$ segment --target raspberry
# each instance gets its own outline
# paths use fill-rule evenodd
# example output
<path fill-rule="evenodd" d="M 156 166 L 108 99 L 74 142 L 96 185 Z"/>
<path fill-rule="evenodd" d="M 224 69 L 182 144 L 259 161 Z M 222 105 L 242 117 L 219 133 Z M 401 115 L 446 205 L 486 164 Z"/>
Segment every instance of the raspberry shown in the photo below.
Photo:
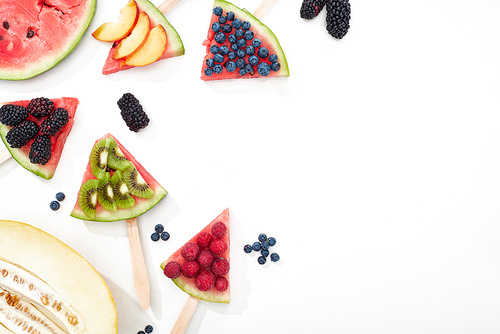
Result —
<path fill-rule="evenodd" d="M 51 150 L 52 146 L 50 137 L 46 135 L 38 135 L 35 139 L 31 146 L 29 154 L 29 159 L 32 164 L 37 164 L 44 165 L 50 160 L 51 156 Z"/>
<path fill-rule="evenodd" d="M 174 279 L 180 276 L 181 272 L 181 268 L 179 264 L 178 263 L 174 261 L 171 261 L 167 263 L 164 268 L 164 274 L 169 278 Z"/>
<path fill-rule="evenodd" d="M 48 99 L 43 97 L 38 97 L 40 98 L 35 98 L 30 101 L 27 107 L 28 112 L 33 116 L 38 118 L 43 117 L 49 116 L 53 111 L 54 109 L 54 105 L 52 101 Z"/>
<path fill-rule="evenodd" d="M 227 249 L 227 245 L 225 241 L 222 239 L 215 239 L 210 245 L 210 251 L 215 255 L 220 255 L 224 253 Z"/>
<path fill-rule="evenodd" d="M 208 270 L 203 270 L 196 278 L 195 283 L 197 288 L 202 291 L 207 291 L 211 289 L 214 285 L 216 280 L 215 276 Z"/>
<path fill-rule="evenodd" d="M 224 276 L 229 272 L 230 266 L 229 261 L 228 261 L 224 258 L 218 258 L 213 261 L 211 268 L 212 272 L 217 276 Z"/>
<path fill-rule="evenodd" d="M 121 111 L 121 115 L 124 120 L 131 131 L 137 132 L 141 129 L 146 127 L 149 123 L 149 119 L 138 99 L 131 93 L 125 93 L 118 101 L 117 103 Z"/>
<path fill-rule="evenodd" d="M 24 146 L 31 140 L 35 138 L 39 131 L 38 125 L 34 121 L 25 120 L 8 131 L 6 136 L 6 140 L 12 148 L 19 148 Z"/>
<path fill-rule="evenodd" d="M 5 104 L 0 109 L 0 123 L 1 123 L 7 126 L 14 126 L 20 123 L 25 120 L 29 116 L 28 112 L 25 107 L 11 104 Z"/>
<path fill-rule="evenodd" d="M 205 248 L 209 246 L 212 240 L 212 235 L 210 235 L 210 233 L 205 232 L 201 232 L 197 237 L 196 241 L 200 248 Z"/>
<path fill-rule="evenodd" d="M 216 238 L 222 238 L 225 234 L 227 229 L 225 224 L 222 222 L 216 222 L 212 227 L 211 231 L 212 235 Z"/>
<path fill-rule="evenodd" d="M 52 136 L 56 135 L 69 121 L 69 115 L 67 110 L 63 108 L 57 108 L 52 114 L 41 123 L 40 128 L 40 132 L 45 135 Z"/>
<path fill-rule="evenodd" d="M 225 291 L 229 288 L 229 283 L 227 279 L 228 278 L 222 277 L 218 277 L 215 283 L 215 286 L 216 290 L 220 292 Z"/>
<path fill-rule="evenodd" d="M 200 268 L 199 264 L 195 261 L 187 261 L 182 265 L 181 270 L 182 274 L 187 277 L 190 278 L 195 277 L 198 273 L 200 269 Z"/>
<path fill-rule="evenodd" d="M 200 265 L 204 267 L 209 267 L 212 263 L 214 259 L 214 257 L 210 251 L 206 249 L 200 252 L 200 255 L 199 255 L 197 260 Z"/>
<path fill-rule="evenodd" d="M 199 249 L 198 245 L 194 242 L 187 242 L 183 247 L 181 250 L 181 254 L 183 258 L 189 261 L 195 260 L 198 255 L 200 250 Z"/>

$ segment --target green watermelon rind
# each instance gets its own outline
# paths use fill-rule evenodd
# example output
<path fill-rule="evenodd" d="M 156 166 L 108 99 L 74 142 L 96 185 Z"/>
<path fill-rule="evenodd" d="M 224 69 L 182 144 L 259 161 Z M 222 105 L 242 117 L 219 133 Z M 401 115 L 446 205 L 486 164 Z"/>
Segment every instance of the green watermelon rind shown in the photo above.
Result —
<path fill-rule="evenodd" d="M 74 35 L 72 40 L 68 42 L 67 47 L 62 51 L 53 57 L 47 58 L 43 61 L 33 65 L 27 69 L 19 70 L 14 70 L 8 71 L 4 70 L 0 71 L 0 80 L 7 80 L 16 81 L 28 79 L 34 77 L 47 71 L 55 66 L 73 51 L 79 43 L 92 21 L 95 12 L 96 4 L 96 0 L 90 0 L 88 6 L 87 16 L 83 19 L 80 27 Z"/>

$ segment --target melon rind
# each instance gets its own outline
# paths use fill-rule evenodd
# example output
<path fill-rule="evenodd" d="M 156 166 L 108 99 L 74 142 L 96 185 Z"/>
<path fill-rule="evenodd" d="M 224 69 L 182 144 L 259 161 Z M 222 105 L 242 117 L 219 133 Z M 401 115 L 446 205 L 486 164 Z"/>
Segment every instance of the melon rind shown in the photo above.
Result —
<path fill-rule="evenodd" d="M 75 31 L 72 39 L 70 39 L 65 47 L 57 54 L 52 57 L 41 58 L 39 62 L 33 64 L 32 66 L 22 70 L 14 69 L 0 69 L 0 79 L 5 80 L 23 80 L 31 78 L 40 74 L 50 69 L 56 65 L 73 51 L 78 44 L 91 23 L 93 18 L 96 6 L 96 0 L 88 0 L 87 7 L 86 16 L 82 18 L 80 26 Z"/>
<path fill-rule="evenodd" d="M 69 246 L 53 236 L 31 225 L 14 221 L 0 220 L 0 257 L 23 267 L 37 275 L 63 296 L 82 317 L 85 321 L 85 327 L 82 334 L 118 334 L 118 317 L 113 297 L 106 283 L 102 277 L 89 262 Z M 0 327 L 1 334 L 3 328 Z"/>

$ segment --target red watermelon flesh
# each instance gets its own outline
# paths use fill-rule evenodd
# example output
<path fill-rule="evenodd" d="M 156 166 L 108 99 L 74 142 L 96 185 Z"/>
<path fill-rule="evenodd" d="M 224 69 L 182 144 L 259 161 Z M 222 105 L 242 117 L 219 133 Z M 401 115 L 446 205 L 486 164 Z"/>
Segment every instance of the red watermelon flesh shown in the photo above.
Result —
<path fill-rule="evenodd" d="M 188 294 L 199 299 L 211 302 L 222 303 L 230 303 L 230 284 L 228 289 L 224 291 L 217 291 L 215 287 L 213 287 L 207 291 L 202 291 L 197 288 L 195 281 L 197 277 L 189 278 L 181 274 L 180 276 L 172 280 L 179 288 Z M 225 241 L 227 245 L 227 249 L 223 254 L 214 256 L 215 258 L 222 257 L 230 262 L 230 240 L 229 217 L 229 209 L 225 209 L 222 213 L 196 235 L 187 242 L 196 242 L 198 235 L 204 232 L 211 233 L 212 227 L 215 223 L 222 222 L 226 227 L 226 233 L 221 239 Z M 182 246 L 168 258 L 162 262 L 161 269 L 164 270 L 166 264 L 172 261 L 178 262 L 181 267 L 186 261 L 181 254 L 182 250 Z M 229 281 L 229 274 L 223 276 Z"/>
<path fill-rule="evenodd" d="M 98 139 L 96 143 L 103 139 L 110 137 L 113 139 L 127 159 L 132 162 L 143 178 L 147 182 L 154 192 L 152 197 L 147 199 L 134 196 L 135 205 L 132 207 L 124 209 L 117 209 L 117 211 L 106 211 L 98 202 L 96 209 L 96 213 L 94 221 L 99 221 L 106 222 L 124 220 L 136 217 L 146 212 L 158 203 L 167 193 L 167 192 L 145 169 L 131 154 L 115 137 L 110 134 L 106 134 L 106 135 Z M 80 207 L 77 200 L 72 212 L 71 215 L 76 218 L 84 220 L 90 220 Z M 82 180 L 82 185 L 90 179 L 97 179 L 91 172 L 90 161 L 88 164 Z"/>
<path fill-rule="evenodd" d="M 14 159 L 22 166 L 28 170 L 41 177 L 47 179 L 52 179 L 58 164 L 67 138 L 72 128 L 74 121 L 74 116 L 79 102 L 77 98 L 69 97 L 63 97 L 52 99 L 55 108 L 64 108 L 68 110 L 69 118 L 68 122 L 61 131 L 51 138 L 52 150 L 52 154 L 50 159 L 46 165 L 33 164 L 30 162 L 29 155 L 31 145 L 34 141 L 34 139 L 32 140 L 26 145 L 20 148 L 11 148 L 5 138 L 8 132 L 11 128 L 0 123 L 0 135 L 6 146 Z M 4 104 L 11 104 L 20 105 L 25 107 L 29 104 L 30 100 L 22 100 L 24 101 L 9 102 L 0 104 L 0 106 Z M 39 119 L 29 115 L 27 119 L 36 122 L 39 127 L 45 118 Z"/>
<path fill-rule="evenodd" d="M 159 24 L 163 26 L 167 34 L 167 45 L 164 52 L 157 61 L 173 57 L 179 56 L 184 54 L 184 47 L 179 35 L 170 23 L 166 19 L 156 6 L 155 6 L 147 0 L 135 0 L 141 13 L 143 10 L 149 17 L 151 21 L 151 28 Z M 113 56 L 120 41 L 116 41 L 113 45 L 109 52 L 103 68 L 102 73 L 106 75 L 129 69 L 135 67 L 124 64 L 124 59 L 114 59 Z"/>
<path fill-rule="evenodd" d="M 246 78 L 271 77 L 285 77 L 289 76 L 289 71 L 287 61 L 284 53 L 278 40 L 272 31 L 263 23 L 245 9 L 241 9 L 228 1 L 220 0 L 214 0 L 214 8 L 222 8 L 222 15 L 212 14 L 206 40 L 202 44 L 206 46 L 206 54 L 203 61 L 201 79 L 207 81 L 214 80 Z M 223 62 L 215 62 L 215 55 L 211 50 L 212 46 L 220 47 L 225 45 L 231 53 L 231 51 L 237 52 L 236 47 L 233 48 L 233 44 L 238 44 L 228 40 L 230 35 L 235 35 L 237 29 L 233 26 L 236 19 L 249 22 L 251 27 L 247 30 L 253 31 L 253 38 L 246 41 L 245 45 L 237 48 L 246 51 L 246 46 L 253 46 L 254 40 L 261 40 L 260 46 L 255 47 L 255 52 L 253 55 L 257 56 L 258 61 L 258 65 L 252 65 L 252 72 L 240 73 L 240 68 L 236 67 L 234 71 L 229 71 L 228 63 L 232 61 L 235 65 L 240 56 L 230 60 L 229 55 L 218 52 L 219 55 L 223 55 Z M 212 27 L 214 23 L 219 22 L 221 16 L 227 17 L 228 12 L 233 12 L 235 19 L 231 21 L 227 20 L 225 24 L 231 26 L 231 32 L 225 33 L 225 41 L 221 43 L 215 40 L 216 33 Z M 273 63 L 269 56 L 261 58 L 257 55 L 260 48 L 266 48 L 269 55 L 275 55 L 279 64 L 279 69 L 269 70 L 267 75 L 260 75 L 258 69 L 259 64 L 264 63 L 271 67 Z M 243 59 L 245 64 L 249 64 L 249 59 L 251 55 L 245 53 Z M 222 73 L 216 73 L 215 67 L 221 64 Z M 211 62 L 213 59 L 216 65 L 212 67 L 207 61 Z M 238 39 L 246 39 L 243 37 L 235 37 Z"/>

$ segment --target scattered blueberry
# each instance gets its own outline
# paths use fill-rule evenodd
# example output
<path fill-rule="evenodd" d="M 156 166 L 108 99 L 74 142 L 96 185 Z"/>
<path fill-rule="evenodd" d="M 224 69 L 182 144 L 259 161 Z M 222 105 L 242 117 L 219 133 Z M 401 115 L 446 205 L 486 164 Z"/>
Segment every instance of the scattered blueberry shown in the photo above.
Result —
<path fill-rule="evenodd" d="M 223 11 L 221 7 L 219 6 L 218 6 L 213 9 L 213 13 L 217 16 L 218 16 L 222 15 Z"/>
<path fill-rule="evenodd" d="M 257 66 L 257 70 L 260 75 L 262 76 L 266 76 L 270 74 L 271 68 L 268 63 L 262 62 Z"/>
<path fill-rule="evenodd" d="M 245 52 L 247 53 L 245 54 L 252 55 L 255 53 L 255 49 L 252 45 L 248 45 L 246 48 Z"/>
<path fill-rule="evenodd" d="M 258 236 L 258 241 L 263 242 L 267 240 L 267 235 L 263 233 Z"/>
<path fill-rule="evenodd" d="M 226 39 L 226 35 L 222 32 L 220 31 L 216 33 L 214 39 L 217 43 L 222 44 Z"/>
<path fill-rule="evenodd" d="M 255 242 L 254 244 L 253 242 L 252 249 L 256 251 L 262 250 L 261 249 L 261 244 L 259 242 Z"/>
<path fill-rule="evenodd" d="M 231 61 L 228 61 L 225 65 L 228 72 L 234 72 L 236 70 L 236 66 L 235 62 Z"/>
<path fill-rule="evenodd" d="M 212 25 L 212 29 L 215 33 L 220 32 L 222 27 L 220 23 L 218 22 L 214 22 Z"/>
<path fill-rule="evenodd" d="M 216 64 L 213 68 L 214 73 L 218 74 L 222 73 L 223 70 L 222 65 L 218 64 Z"/>
<path fill-rule="evenodd" d="M 259 60 L 257 56 L 253 55 L 249 57 L 248 60 L 250 64 L 255 66 L 256 65 L 259 63 Z"/>
<path fill-rule="evenodd" d="M 256 38 L 252 41 L 252 45 L 256 48 L 260 47 L 261 45 L 261 40 L 257 38 Z"/>
<path fill-rule="evenodd" d="M 250 253 L 253 251 L 260 251 L 260 255 L 257 260 L 260 265 L 267 263 L 266 262 L 269 256 L 272 262 L 276 262 L 280 260 L 279 254 L 275 253 L 270 253 L 269 248 L 276 245 L 276 240 L 273 236 L 268 238 L 266 234 L 262 233 L 258 237 L 258 241 L 254 242 L 252 245 L 248 244 L 244 246 L 245 253 Z"/>
<path fill-rule="evenodd" d="M 65 198 L 65 194 L 61 192 L 60 192 L 56 194 L 56 200 L 59 201 L 63 201 Z"/>
<path fill-rule="evenodd" d="M 228 57 L 231 61 L 232 60 L 236 59 L 236 52 L 232 51 L 228 53 Z"/>
<path fill-rule="evenodd" d="M 213 70 L 211 68 L 207 67 L 204 71 L 205 75 L 210 76 L 213 74 Z"/>
<path fill-rule="evenodd" d="M 249 30 L 247 30 L 246 32 L 245 30 L 244 37 L 247 40 L 252 40 L 254 38 L 254 34 L 253 31 Z"/>
<path fill-rule="evenodd" d="M 170 238 L 170 234 L 167 232 L 162 232 L 160 237 L 161 237 L 162 240 L 166 241 Z"/>
<path fill-rule="evenodd" d="M 235 17 L 235 16 L 234 12 L 231 11 L 226 13 L 228 22 L 229 21 L 233 21 Z"/>
<path fill-rule="evenodd" d="M 237 40 L 237 38 L 235 34 L 232 34 L 228 36 L 228 41 L 231 43 L 235 43 Z"/>
<path fill-rule="evenodd" d="M 273 62 L 271 65 L 271 69 L 275 72 L 279 71 L 281 66 L 280 67 L 280 63 L 278 62 Z"/>
<path fill-rule="evenodd" d="M 239 38 L 243 37 L 244 33 L 244 30 L 241 28 L 239 28 L 235 30 L 235 35 L 238 39 Z"/>
<path fill-rule="evenodd" d="M 229 24 L 224 24 L 222 27 L 222 31 L 226 33 L 230 33 L 232 30 L 232 26 Z"/>
<path fill-rule="evenodd" d="M 263 241 L 265 242 L 261 242 L 261 246 L 263 250 L 267 250 L 269 249 L 269 245 L 267 241 Z"/>
<path fill-rule="evenodd" d="M 269 251 L 264 249 L 261 250 L 261 255 L 265 257 L 269 256 Z"/>
<path fill-rule="evenodd" d="M 237 57 L 239 58 L 243 58 L 246 54 L 245 50 L 242 49 L 238 49 L 236 52 Z"/>
<path fill-rule="evenodd" d="M 280 260 L 280 256 L 276 253 L 272 253 L 270 257 L 272 262 L 276 262 Z"/>
<path fill-rule="evenodd" d="M 60 205 L 58 201 L 52 201 L 50 204 L 50 208 L 54 211 L 58 210 L 60 207 Z"/>
<path fill-rule="evenodd" d="M 251 24 L 249 21 L 244 21 L 242 24 L 242 29 L 247 30 L 250 28 Z"/>
<path fill-rule="evenodd" d="M 236 29 L 241 28 L 242 24 L 242 23 L 241 19 L 237 18 L 232 21 L 232 27 Z"/>
<path fill-rule="evenodd" d="M 266 263 L 267 260 L 266 259 L 264 256 L 260 256 L 258 259 L 258 263 L 262 265 Z"/>
<path fill-rule="evenodd" d="M 151 239 L 156 242 L 157 241 L 161 238 L 160 237 L 159 233 L 155 232 L 151 234 Z"/>
<path fill-rule="evenodd" d="M 147 325 L 145 328 L 145 332 L 147 333 L 151 333 L 153 331 L 153 327 L 151 325 Z"/>
<path fill-rule="evenodd" d="M 246 63 L 244 59 L 240 58 L 241 59 L 236 60 L 236 66 L 241 69 L 243 69 L 245 67 Z"/>
<path fill-rule="evenodd" d="M 213 54 L 217 54 L 219 52 L 219 48 L 218 46 L 214 44 L 214 46 L 213 44 L 210 48 L 210 52 Z"/>
<path fill-rule="evenodd" d="M 225 24 L 227 20 L 227 17 L 223 15 L 221 15 L 218 20 L 220 24 Z"/>
<path fill-rule="evenodd" d="M 224 56 L 220 54 L 215 54 L 213 59 L 215 59 L 213 60 L 217 63 L 222 63 L 224 60 Z M 215 72 L 215 69 L 214 70 Z"/>
<path fill-rule="evenodd" d="M 251 253 L 252 251 L 252 246 L 248 244 L 244 246 L 244 252 L 247 253 Z"/>
<path fill-rule="evenodd" d="M 269 236 L 268 241 L 269 246 L 273 246 L 276 245 L 276 239 L 274 237 L 270 237 Z"/>
<path fill-rule="evenodd" d="M 272 63 L 277 61 L 278 60 L 278 56 L 275 54 L 271 54 L 269 57 L 269 61 L 272 62 Z"/>
<path fill-rule="evenodd" d="M 140 331 L 136 334 L 145 334 L 145 332 L 144 331 Z"/>
<path fill-rule="evenodd" d="M 164 226 L 161 224 L 157 224 L 154 229 L 156 229 L 154 230 L 158 233 L 162 233 L 164 230 Z"/>
<path fill-rule="evenodd" d="M 246 46 L 246 40 L 244 39 L 239 39 L 236 43 L 239 48 L 242 48 Z"/>
<path fill-rule="evenodd" d="M 227 55 L 229 52 L 229 47 L 226 45 L 222 45 L 219 49 L 219 53 L 222 55 Z"/>
<path fill-rule="evenodd" d="M 259 48 L 258 52 L 258 56 L 261 58 L 267 58 L 269 56 L 269 52 L 267 48 L 263 47 Z"/>
<path fill-rule="evenodd" d="M 215 64 L 215 62 L 213 58 L 210 58 L 206 60 L 206 65 L 209 67 L 213 67 Z"/>

